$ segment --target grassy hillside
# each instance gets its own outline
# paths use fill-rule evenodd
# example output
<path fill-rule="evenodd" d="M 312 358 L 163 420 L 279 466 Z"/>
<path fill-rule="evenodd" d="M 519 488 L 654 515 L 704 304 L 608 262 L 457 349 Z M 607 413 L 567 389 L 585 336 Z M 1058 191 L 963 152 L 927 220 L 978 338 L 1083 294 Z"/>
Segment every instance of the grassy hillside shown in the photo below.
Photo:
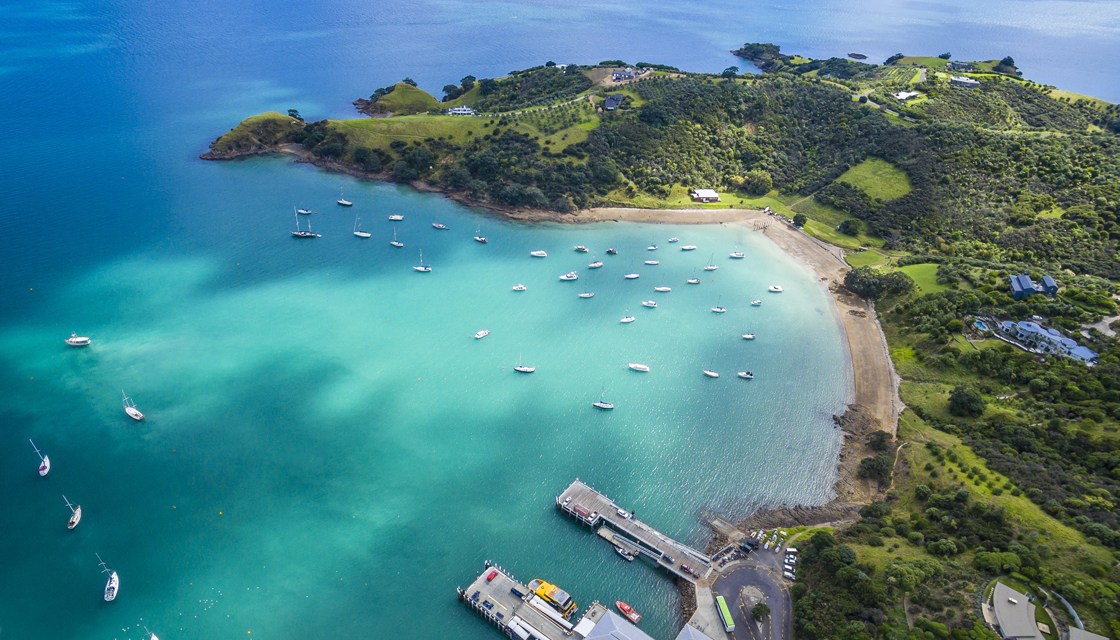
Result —
<path fill-rule="evenodd" d="M 218 138 L 211 146 L 212 151 L 219 153 L 226 153 L 240 151 L 248 151 L 274 145 L 284 140 L 291 131 L 300 129 L 304 126 L 303 122 L 289 116 L 274 111 L 270 111 L 247 118 L 237 125 L 234 129 Z"/>
<path fill-rule="evenodd" d="M 849 183 L 860 188 L 871 197 L 884 201 L 892 200 L 903 196 L 913 190 L 908 176 L 892 164 L 878 158 L 869 158 L 841 174 L 836 180 Z"/>
<path fill-rule="evenodd" d="M 386 95 L 381 97 L 375 102 L 374 107 L 379 110 L 393 113 L 397 115 L 408 115 L 440 109 L 440 102 L 430 94 L 423 90 L 403 82 L 399 82 L 394 85 L 393 91 Z"/>

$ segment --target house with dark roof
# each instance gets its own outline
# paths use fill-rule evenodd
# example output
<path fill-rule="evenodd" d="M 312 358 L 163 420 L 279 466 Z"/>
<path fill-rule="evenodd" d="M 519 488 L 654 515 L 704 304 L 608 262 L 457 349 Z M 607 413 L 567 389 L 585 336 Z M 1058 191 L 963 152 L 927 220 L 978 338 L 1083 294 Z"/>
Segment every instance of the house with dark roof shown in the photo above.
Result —
<path fill-rule="evenodd" d="M 1042 292 L 1048 295 L 1055 295 L 1058 290 L 1058 286 L 1052 277 L 1048 275 L 1043 275 L 1041 287 Z"/>
<path fill-rule="evenodd" d="M 1058 291 L 1058 286 L 1055 280 L 1048 275 L 1044 275 L 1040 283 L 1036 283 L 1026 274 L 1010 276 L 1010 281 L 1012 297 L 1017 300 L 1022 300 L 1036 293 L 1054 296 Z"/>
<path fill-rule="evenodd" d="M 618 108 L 621 104 L 625 96 L 622 94 L 613 94 L 606 97 L 604 104 L 604 109 L 607 111 L 612 111 Z"/>

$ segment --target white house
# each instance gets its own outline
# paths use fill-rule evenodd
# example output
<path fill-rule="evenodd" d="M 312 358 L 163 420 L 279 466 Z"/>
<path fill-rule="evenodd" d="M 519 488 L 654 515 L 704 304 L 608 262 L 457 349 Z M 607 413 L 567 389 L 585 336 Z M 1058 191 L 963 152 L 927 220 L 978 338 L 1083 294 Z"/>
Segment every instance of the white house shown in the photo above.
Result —
<path fill-rule="evenodd" d="M 966 88 L 980 88 L 980 82 L 972 78 L 961 76 L 950 76 L 950 85 Z"/>
<path fill-rule="evenodd" d="M 1040 353 L 1060 355 L 1091 364 L 1095 364 L 1098 357 L 1097 353 L 1086 347 L 1080 346 L 1072 339 L 1064 336 L 1055 329 L 1047 329 L 1034 322 L 1026 321 L 1017 322 L 1005 321 L 1000 324 L 1004 333 L 1013 334 L 1018 339 Z"/>
<path fill-rule="evenodd" d="M 919 92 L 911 91 L 902 91 L 893 95 L 898 100 L 903 102 L 909 99 L 919 96 Z"/>
<path fill-rule="evenodd" d="M 690 194 L 693 201 L 706 203 L 715 202 L 720 202 L 720 196 L 714 189 L 694 189 Z"/>
<path fill-rule="evenodd" d="M 466 106 L 457 106 L 459 107 L 454 107 L 447 110 L 448 114 L 454 116 L 472 116 L 476 113 L 474 109 Z"/>

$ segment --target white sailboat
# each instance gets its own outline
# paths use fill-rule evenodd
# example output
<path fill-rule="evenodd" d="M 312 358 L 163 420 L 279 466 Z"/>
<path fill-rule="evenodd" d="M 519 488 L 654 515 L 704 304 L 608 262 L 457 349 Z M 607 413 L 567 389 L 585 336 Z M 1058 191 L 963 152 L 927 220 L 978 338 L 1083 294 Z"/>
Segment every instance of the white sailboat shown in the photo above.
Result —
<path fill-rule="evenodd" d="M 420 250 L 420 264 L 413 267 L 414 270 L 420 272 L 432 272 L 432 266 L 424 264 L 422 254 L 422 250 Z"/>
<path fill-rule="evenodd" d="M 538 257 L 542 258 L 547 257 L 547 252 L 543 250 L 534 250 L 536 251 L 531 251 L 530 254 L 533 257 Z"/>
<path fill-rule="evenodd" d="M 660 264 L 658 260 L 647 260 L 643 262 L 647 265 L 655 266 Z"/>
<path fill-rule="evenodd" d="M 532 366 L 527 366 L 522 364 L 522 358 L 519 352 L 519 363 L 514 367 L 514 371 L 521 373 L 531 373 L 535 372 L 536 367 Z"/>
<path fill-rule="evenodd" d="M 340 190 L 340 199 L 337 200 L 337 203 L 342 206 L 346 206 L 348 207 L 353 205 L 352 201 L 349 201 L 344 198 L 344 194 L 342 190 Z"/>
<path fill-rule="evenodd" d="M 640 363 L 628 363 L 628 367 L 632 370 L 642 372 L 650 372 L 650 366 Z"/>
<path fill-rule="evenodd" d="M 717 297 L 717 305 L 711 308 L 712 312 L 717 313 L 725 313 L 726 309 L 719 305 L 722 296 Z"/>
<path fill-rule="evenodd" d="M 523 291 L 527 290 L 527 288 L 524 284 L 520 283 L 518 283 L 512 287 L 513 292 L 514 291 Z"/>
<path fill-rule="evenodd" d="M 578 294 L 578 297 L 586 299 L 591 298 L 595 295 L 594 293 L 587 290 L 586 290 L 582 293 Z"/>
<path fill-rule="evenodd" d="M 296 209 L 296 213 L 300 215 L 309 215 L 313 213 L 313 211 L 302 207 L 302 205 L 301 204 L 300 208 Z"/>
<path fill-rule="evenodd" d="M 485 244 L 488 243 L 488 238 L 481 236 L 480 224 L 476 230 L 476 234 L 473 239 L 477 242 Z"/>
<path fill-rule="evenodd" d="M 117 596 L 119 588 L 119 577 L 116 571 L 109 568 L 100 557 L 99 554 L 95 554 L 99 561 L 103 573 L 109 574 L 109 578 L 105 587 L 104 596 L 105 601 L 113 601 Z"/>
<path fill-rule="evenodd" d="M 122 390 L 123 403 L 126 414 L 133 419 L 139 421 L 144 419 L 144 415 L 137 409 L 133 401 L 125 394 L 124 390 Z"/>
<path fill-rule="evenodd" d="M 620 323 L 629 323 L 634 322 L 636 318 L 633 316 L 629 315 L 628 308 L 625 310 L 626 315 L 620 319 Z"/>
<path fill-rule="evenodd" d="M 39 475 L 44 478 L 49 473 L 51 466 L 48 456 L 43 455 L 37 448 L 31 440 L 29 439 L 35 451 L 42 461 L 38 469 Z"/>
<path fill-rule="evenodd" d="M 642 305 L 646 307 L 652 308 L 656 308 L 657 306 L 657 302 L 651 299 L 652 300 L 646 300 L 642 302 Z"/>
<path fill-rule="evenodd" d="M 606 401 L 603 396 L 605 395 L 605 385 L 603 390 L 601 390 L 601 395 L 600 400 L 593 403 L 592 404 L 595 408 L 603 410 L 612 410 L 615 408 L 614 404 Z"/>
<path fill-rule="evenodd" d="M 683 245 L 681 248 L 682 251 L 691 251 L 697 249 L 696 245 Z"/>
<path fill-rule="evenodd" d="M 145 626 L 144 628 L 146 633 L 149 634 L 149 638 L 145 639 L 148 640 L 158 640 L 160 639 Z"/>
<path fill-rule="evenodd" d="M 692 284 L 696 285 L 700 284 L 701 280 L 697 277 L 695 275 L 695 269 L 691 277 L 687 280 L 687 284 Z"/>
<path fill-rule="evenodd" d="M 720 374 L 711 369 L 712 363 L 711 365 L 711 361 L 708 366 L 703 371 L 704 375 L 713 378 L 719 378 Z"/>
<path fill-rule="evenodd" d="M 674 243 L 679 242 L 679 238 L 675 237 L 671 237 L 668 241 L 670 243 Z"/>
<path fill-rule="evenodd" d="M 711 261 L 714 259 L 714 252 L 709 260 L 709 264 L 704 267 L 703 270 L 708 271 L 713 271 L 718 269 L 718 266 Z"/>
<path fill-rule="evenodd" d="M 362 238 L 367 238 L 371 237 L 371 233 L 360 231 L 360 225 L 358 216 L 356 216 L 355 221 L 353 234 L 356 236 Z"/>
<path fill-rule="evenodd" d="M 399 248 L 403 248 L 404 244 L 398 241 L 396 231 L 395 225 L 394 224 L 393 240 L 389 243 L 393 246 Z"/>
<path fill-rule="evenodd" d="M 575 251 L 585 253 L 589 251 L 589 250 L 586 246 L 582 245 L 576 245 L 574 248 Z"/>
<path fill-rule="evenodd" d="M 71 530 L 75 528 L 81 519 L 82 513 L 80 504 L 76 507 L 70 503 L 67 498 L 63 495 L 64 500 L 72 513 L 68 523 L 67 528 Z"/>
<path fill-rule="evenodd" d="M 403 221 L 404 217 L 402 214 L 392 214 L 388 216 L 388 220 L 393 221 Z"/>
<path fill-rule="evenodd" d="M 747 333 L 742 335 L 742 338 L 746 340 L 754 340 L 756 336 L 755 335 L 754 333 Z"/>
<path fill-rule="evenodd" d="M 601 261 L 597 260 L 595 256 L 593 256 L 593 260 L 588 266 L 589 268 L 594 269 L 601 268 L 605 264 Z"/>
<path fill-rule="evenodd" d="M 758 299 L 754 299 L 756 300 L 752 300 L 751 305 L 754 306 L 761 306 L 762 304 L 762 300 Z"/>
<path fill-rule="evenodd" d="M 671 287 L 665 286 L 657 286 L 653 288 L 657 292 L 669 292 L 671 291 Z"/>
<path fill-rule="evenodd" d="M 79 336 L 78 337 L 76 333 L 72 332 L 71 337 L 65 340 L 65 343 L 70 346 L 80 347 L 81 346 L 87 346 L 91 344 L 91 340 L 89 337 Z"/>

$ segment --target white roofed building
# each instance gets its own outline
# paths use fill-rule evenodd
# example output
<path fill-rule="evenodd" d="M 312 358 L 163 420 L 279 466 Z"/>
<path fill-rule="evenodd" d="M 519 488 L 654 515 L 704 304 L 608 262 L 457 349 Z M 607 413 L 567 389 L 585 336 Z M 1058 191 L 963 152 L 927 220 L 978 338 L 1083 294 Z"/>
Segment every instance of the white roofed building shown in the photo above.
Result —
<path fill-rule="evenodd" d="M 720 202 L 720 196 L 714 189 L 695 189 L 691 191 L 690 195 L 693 201 L 709 203 L 710 202 Z"/>

